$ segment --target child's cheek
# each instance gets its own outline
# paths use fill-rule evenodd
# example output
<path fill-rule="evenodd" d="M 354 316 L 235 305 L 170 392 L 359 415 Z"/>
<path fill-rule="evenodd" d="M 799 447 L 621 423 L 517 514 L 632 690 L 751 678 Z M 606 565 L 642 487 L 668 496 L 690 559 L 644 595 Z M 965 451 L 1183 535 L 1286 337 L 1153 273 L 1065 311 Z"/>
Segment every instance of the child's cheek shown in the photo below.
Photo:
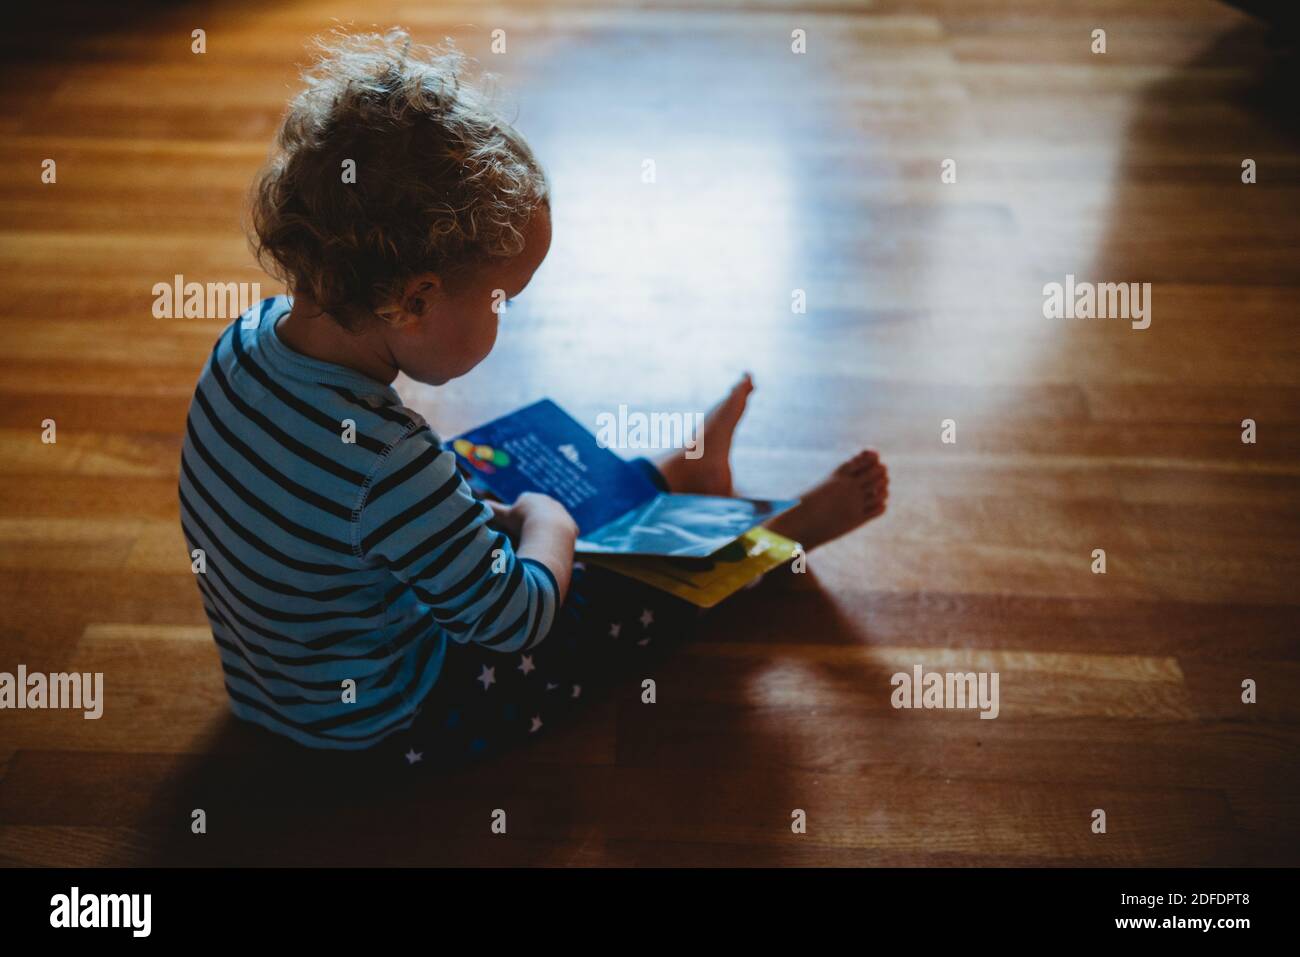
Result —
<path fill-rule="evenodd" d="M 483 333 L 483 345 L 481 357 L 485 359 L 495 345 L 499 332 L 499 314 L 494 310 L 490 310 L 481 326 Z"/>

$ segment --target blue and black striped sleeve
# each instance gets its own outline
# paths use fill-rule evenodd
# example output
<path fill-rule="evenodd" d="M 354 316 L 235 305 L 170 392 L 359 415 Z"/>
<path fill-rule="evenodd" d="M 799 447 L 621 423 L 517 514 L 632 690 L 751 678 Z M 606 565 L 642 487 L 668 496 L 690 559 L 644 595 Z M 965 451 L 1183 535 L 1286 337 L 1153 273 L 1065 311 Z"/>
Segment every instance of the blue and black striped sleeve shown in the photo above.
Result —
<path fill-rule="evenodd" d="M 478 643 L 506 653 L 534 646 L 546 636 L 556 616 L 559 594 L 552 572 L 536 561 L 519 558 L 506 534 L 488 526 L 493 511 L 475 496 L 457 469 L 454 454 L 441 448 L 426 428 L 398 441 L 372 477 L 357 518 L 356 534 L 361 556 L 372 564 L 383 565 L 410 587 L 454 640 Z"/>

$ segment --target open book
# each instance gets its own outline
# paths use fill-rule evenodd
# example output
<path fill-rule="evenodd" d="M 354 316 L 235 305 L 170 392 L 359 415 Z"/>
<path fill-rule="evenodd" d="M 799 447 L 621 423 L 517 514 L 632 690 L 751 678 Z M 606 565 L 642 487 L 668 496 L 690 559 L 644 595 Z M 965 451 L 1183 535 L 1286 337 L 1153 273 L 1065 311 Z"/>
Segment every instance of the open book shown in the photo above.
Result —
<path fill-rule="evenodd" d="M 769 500 L 663 492 L 642 470 L 600 445 L 590 432 L 550 400 L 545 399 L 465 433 L 449 442 L 473 488 L 510 504 L 525 492 L 545 493 L 564 504 L 580 527 L 576 551 L 586 559 L 701 604 L 719 601 L 715 584 L 724 577 L 729 586 L 722 598 L 793 554 L 794 543 L 756 526 L 796 504 L 798 500 Z"/>

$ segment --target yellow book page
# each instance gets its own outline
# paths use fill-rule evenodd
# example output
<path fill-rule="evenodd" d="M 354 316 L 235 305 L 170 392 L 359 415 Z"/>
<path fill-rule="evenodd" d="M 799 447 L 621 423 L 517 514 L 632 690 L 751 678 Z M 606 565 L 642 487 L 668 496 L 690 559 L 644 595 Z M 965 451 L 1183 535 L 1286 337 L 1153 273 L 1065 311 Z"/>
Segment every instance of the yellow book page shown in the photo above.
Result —
<path fill-rule="evenodd" d="M 734 542 L 706 559 L 680 559 L 663 557 L 592 555 L 582 557 L 584 564 L 605 568 L 655 587 L 704 608 L 712 607 L 774 568 L 792 559 L 799 544 L 760 526 L 748 531 Z"/>

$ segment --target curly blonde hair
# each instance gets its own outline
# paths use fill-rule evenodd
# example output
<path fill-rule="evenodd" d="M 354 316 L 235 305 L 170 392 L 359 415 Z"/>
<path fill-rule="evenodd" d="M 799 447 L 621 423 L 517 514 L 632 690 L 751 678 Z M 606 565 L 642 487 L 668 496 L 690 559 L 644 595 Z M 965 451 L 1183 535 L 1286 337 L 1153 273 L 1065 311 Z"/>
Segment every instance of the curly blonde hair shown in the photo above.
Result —
<path fill-rule="evenodd" d="M 382 34 L 339 35 L 316 40 L 320 58 L 302 74 L 307 87 L 291 102 L 280 127 L 272 157 L 257 178 L 252 193 L 250 239 L 260 264 L 296 294 L 306 296 L 346 328 L 356 330 L 376 318 L 394 321 L 407 280 L 430 271 L 453 285 L 488 259 L 513 257 L 524 249 L 524 229 L 535 210 L 550 198 L 546 175 L 522 136 L 493 109 L 486 94 L 465 81 L 466 58 L 449 45 L 441 48 L 416 45 L 403 30 Z M 347 160 L 355 162 L 355 182 L 344 181 Z"/>

